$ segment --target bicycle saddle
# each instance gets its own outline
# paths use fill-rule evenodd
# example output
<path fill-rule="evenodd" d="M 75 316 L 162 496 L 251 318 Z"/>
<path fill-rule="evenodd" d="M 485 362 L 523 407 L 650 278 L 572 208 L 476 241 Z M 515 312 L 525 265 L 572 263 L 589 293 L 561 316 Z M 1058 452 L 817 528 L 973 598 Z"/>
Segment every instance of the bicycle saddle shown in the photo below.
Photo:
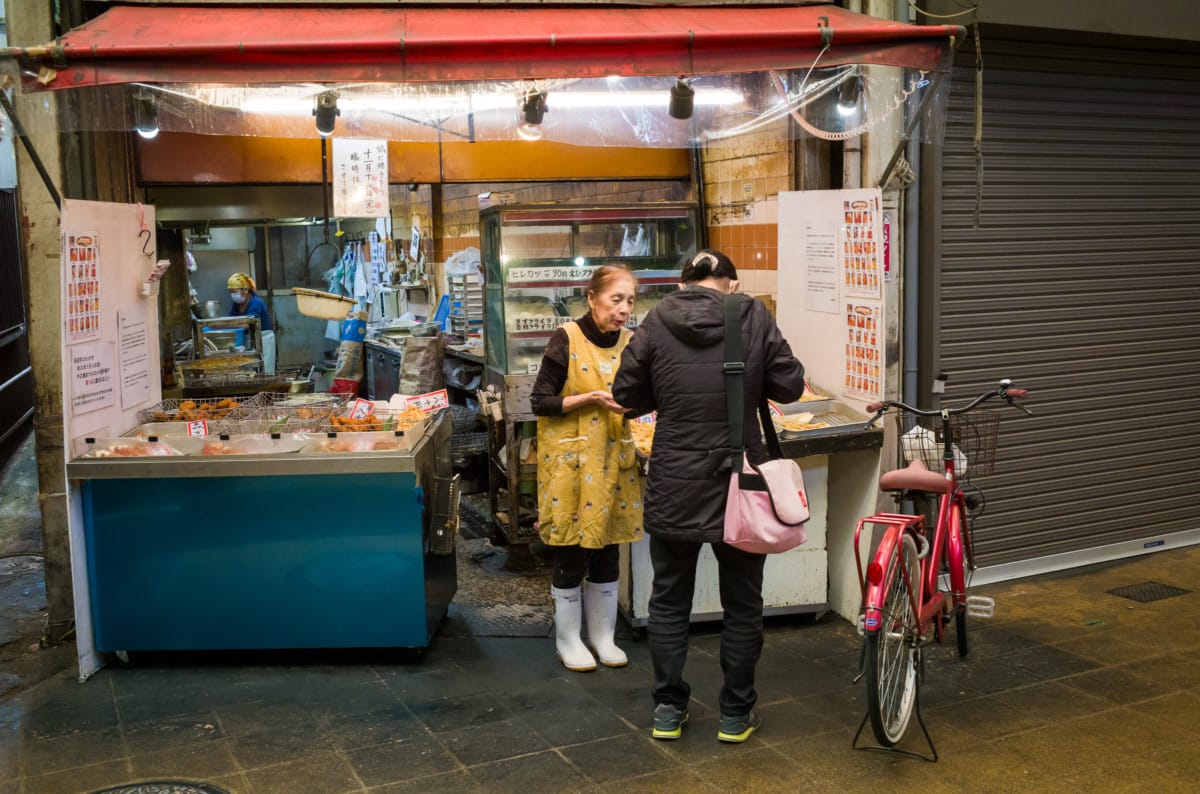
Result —
<path fill-rule="evenodd" d="M 902 491 L 909 490 L 936 493 L 948 493 L 950 489 L 950 483 L 943 475 L 930 471 L 920 460 L 914 460 L 907 467 L 890 471 L 881 476 L 879 483 L 880 489 L 884 491 Z"/>

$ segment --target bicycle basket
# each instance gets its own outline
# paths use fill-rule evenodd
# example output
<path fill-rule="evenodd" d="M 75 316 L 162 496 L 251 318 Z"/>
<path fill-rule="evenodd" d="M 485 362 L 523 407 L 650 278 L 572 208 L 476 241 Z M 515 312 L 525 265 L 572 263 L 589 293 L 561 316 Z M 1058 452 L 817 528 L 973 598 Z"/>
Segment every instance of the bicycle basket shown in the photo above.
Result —
<path fill-rule="evenodd" d="M 999 411 L 974 411 L 968 414 L 957 415 L 950 418 L 951 439 L 958 476 L 984 476 L 993 474 L 1000 417 Z M 932 471 L 941 471 L 943 450 L 942 425 L 940 417 L 919 417 L 905 422 L 910 425 L 901 438 L 901 448 L 906 461 L 920 460 Z"/>

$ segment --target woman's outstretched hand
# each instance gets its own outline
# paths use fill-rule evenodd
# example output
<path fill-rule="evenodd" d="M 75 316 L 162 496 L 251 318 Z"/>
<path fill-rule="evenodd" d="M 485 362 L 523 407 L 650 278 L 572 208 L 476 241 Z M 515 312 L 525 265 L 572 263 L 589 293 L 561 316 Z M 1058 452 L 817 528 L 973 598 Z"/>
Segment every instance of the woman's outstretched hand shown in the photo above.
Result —
<path fill-rule="evenodd" d="M 620 414 L 626 413 L 627 409 L 615 401 L 611 393 L 605 391 L 598 390 L 588 393 L 591 404 L 598 405 L 612 412 Z"/>

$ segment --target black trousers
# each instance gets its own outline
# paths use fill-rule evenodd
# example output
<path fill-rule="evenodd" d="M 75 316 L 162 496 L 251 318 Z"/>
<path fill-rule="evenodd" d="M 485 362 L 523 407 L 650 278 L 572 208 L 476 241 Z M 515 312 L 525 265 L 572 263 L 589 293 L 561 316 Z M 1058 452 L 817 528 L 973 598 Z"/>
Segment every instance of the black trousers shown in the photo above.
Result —
<path fill-rule="evenodd" d="M 681 709 L 687 708 L 691 690 L 683 675 L 688 648 L 688 638 L 698 556 L 703 544 L 665 539 L 651 534 L 649 547 L 654 575 L 649 605 L 647 630 L 654 671 L 653 697 L 656 704 L 667 703 Z M 724 615 L 720 646 L 720 661 L 725 679 L 718 698 L 722 715 L 740 716 L 748 713 L 756 702 L 755 671 L 763 647 L 762 590 L 765 555 L 752 554 L 723 543 L 713 543 L 712 547 L 719 567 L 719 591 Z"/>
<path fill-rule="evenodd" d="M 586 575 L 588 580 L 596 584 L 602 584 L 617 581 L 619 577 L 619 544 L 611 544 L 600 549 L 588 549 L 578 545 L 566 546 L 552 546 L 555 565 L 552 577 L 552 586 L 562 589 L 578 588 Z"/>

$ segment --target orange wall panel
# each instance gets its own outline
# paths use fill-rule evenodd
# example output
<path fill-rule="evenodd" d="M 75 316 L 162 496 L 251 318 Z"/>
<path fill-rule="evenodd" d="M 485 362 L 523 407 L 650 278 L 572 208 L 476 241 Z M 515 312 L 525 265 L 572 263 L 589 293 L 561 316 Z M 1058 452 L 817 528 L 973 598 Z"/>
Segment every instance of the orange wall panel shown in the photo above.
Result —
<path fill-rule="evenodd" d="M 419 183 L 578 179 L 636 179 L 685 178 L 690 174 L 687 150 L 609 147 L 582 147 L 545 141 L 454 143 L 439 144 L 389 142 L 389 181 L 393 183 Z M 315 139 L 215 136 L 164 132 L 152 140 L 136 141 L 140 184 L 232 184 L 319 183 L 321 179 L 320 141 Z"/>

